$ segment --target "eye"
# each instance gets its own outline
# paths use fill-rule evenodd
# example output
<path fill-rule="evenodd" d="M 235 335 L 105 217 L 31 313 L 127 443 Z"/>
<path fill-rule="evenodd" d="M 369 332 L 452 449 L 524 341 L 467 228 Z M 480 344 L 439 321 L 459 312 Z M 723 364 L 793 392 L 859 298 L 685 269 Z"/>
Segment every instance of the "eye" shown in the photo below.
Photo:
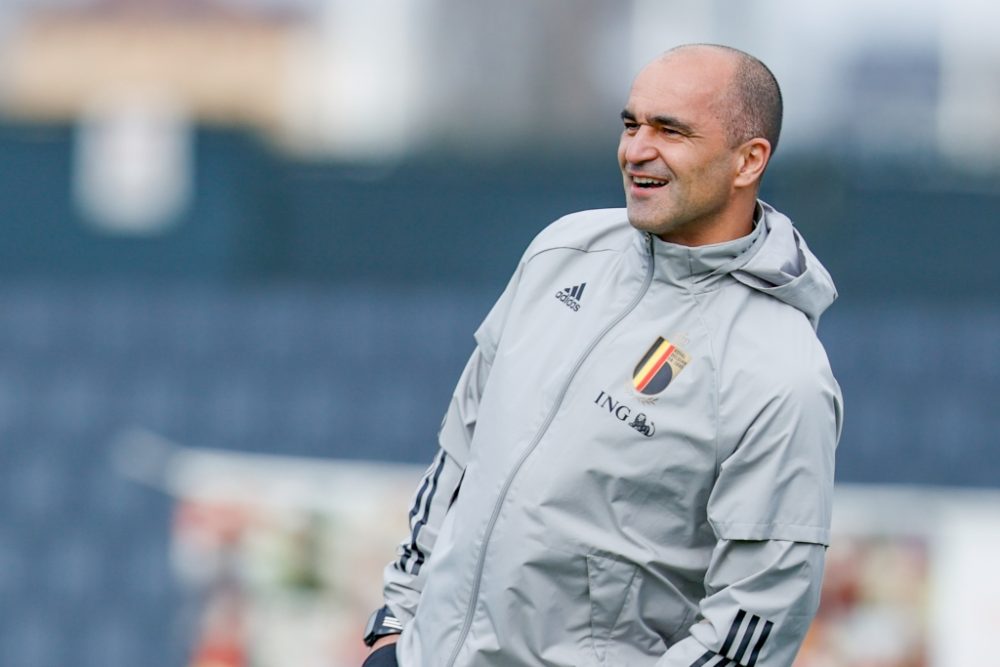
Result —
<path fill-rule="evenodd" d="M 633 134 L 637 131 L 639 127 L 639 123 L 631 120 L 624 120 L 623 123 L 624 127 L 624 131 L 629 134 Z"/>

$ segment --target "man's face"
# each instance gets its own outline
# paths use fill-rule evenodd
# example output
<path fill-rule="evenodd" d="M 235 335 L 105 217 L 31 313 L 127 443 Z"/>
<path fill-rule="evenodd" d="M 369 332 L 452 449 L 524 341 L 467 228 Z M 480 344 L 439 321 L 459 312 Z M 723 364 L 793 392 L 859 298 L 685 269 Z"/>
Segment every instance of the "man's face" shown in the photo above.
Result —
<path fill-rule="evenodd" d="M 698 234 L 720 219 L 732 199 L 734 179 L 738 170 L 738 153 L 729 143 L 725 122 L 725 90 L 735 68 L 729 58 L 711 51 L 692 49 L 671 53 L 647 66 L 635 80 L 623 115 L 624 126 L 618 150 L 618 158 L 623 177 L 630 223 L 639 230 L 651 232 L 668 241 L 692 245 Z"/>

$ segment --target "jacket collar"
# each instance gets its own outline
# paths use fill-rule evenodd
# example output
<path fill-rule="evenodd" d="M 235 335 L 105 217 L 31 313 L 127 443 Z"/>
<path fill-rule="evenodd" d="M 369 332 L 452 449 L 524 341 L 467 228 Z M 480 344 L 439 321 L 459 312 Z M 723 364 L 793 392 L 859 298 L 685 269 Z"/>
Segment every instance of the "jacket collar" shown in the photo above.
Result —
<path fill-rule="evenodd" d="M 666 242 L 655 236 L 636 230 L 634 244 L 644 255 L 649 253 L 651 244 L 654 267 L 654 280 L 682 284 L 689 288 L 704 291 L 726 275 L 742 266 L 755 253 L 764 237 L 763 225 L 757 224 L 761 215 L 761 207 L 757 206 L 754 229 L 746 236 L 722 243 L 693 247 Z"/>

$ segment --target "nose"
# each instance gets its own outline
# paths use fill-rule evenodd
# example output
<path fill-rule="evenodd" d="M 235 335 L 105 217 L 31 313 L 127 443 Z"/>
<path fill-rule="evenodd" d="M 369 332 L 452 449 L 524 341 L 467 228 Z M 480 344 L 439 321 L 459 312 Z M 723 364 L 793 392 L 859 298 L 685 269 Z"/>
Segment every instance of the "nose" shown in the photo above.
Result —
<path fill-rule="evenodd" d="M 655 159 L 657 155 L 654 141 L 655 131 L 650 127 L 646 125 L 640 125 L 634 134 L 623 134 L 621 141 L 624 160 L 628 163 L 635 164 L 640 164 Z"/>

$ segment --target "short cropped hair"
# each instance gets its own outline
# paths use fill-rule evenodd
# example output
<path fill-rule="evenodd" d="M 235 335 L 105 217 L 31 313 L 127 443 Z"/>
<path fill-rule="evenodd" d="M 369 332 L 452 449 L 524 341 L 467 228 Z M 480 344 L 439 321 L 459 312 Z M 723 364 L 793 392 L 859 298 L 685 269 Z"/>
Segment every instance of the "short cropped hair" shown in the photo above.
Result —
<path fill-rule="evenodd" d="M 776 150 L 781 130 L 783 111 L 783 102 L 779 84 L 770 69 L 754 56 L 734 48 L 715 44 L 692 44 L 675 47 L 666 53 L 693 47 L 706 47 L 725 51 L 738 59 L 724 113 L 728 116 L 725 120 L 731 145 L 735 146 L 760 136 L 770 142 L 772 153 Z"/>

